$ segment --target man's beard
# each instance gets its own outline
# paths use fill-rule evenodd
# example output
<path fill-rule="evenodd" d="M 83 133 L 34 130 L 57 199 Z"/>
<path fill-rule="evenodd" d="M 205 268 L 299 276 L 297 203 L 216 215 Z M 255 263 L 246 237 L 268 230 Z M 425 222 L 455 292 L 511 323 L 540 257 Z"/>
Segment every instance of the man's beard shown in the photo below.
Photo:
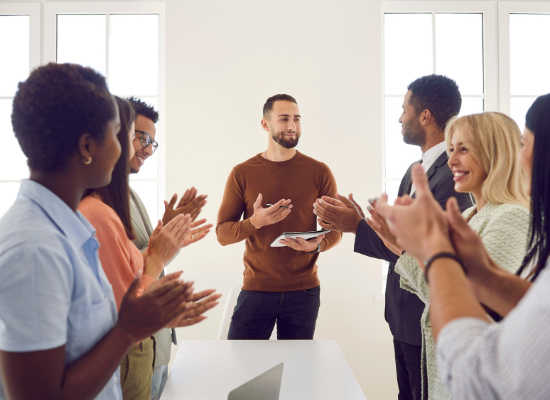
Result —
<path fill-rule="evenodd" d="M 292 139 L 288 140 L 286 139 L 285 138 L 281 132 L 277 133 L 270 131 L 272 136 L 272 139 L 277 143 L 283 147 L 289 149 L 296 147 L 298 144 L 300 136 L 299 132 L 296 132 L 296 139 Z"/>
<path fill-rule="evenodd" d="M 426 137 L 425 133 L 422 129 L 416 117 L 411 123 L 407 125 L 403 124 L 403 141 L 407 144 L 412 145 L 423 146 L 426 142 Z"/>

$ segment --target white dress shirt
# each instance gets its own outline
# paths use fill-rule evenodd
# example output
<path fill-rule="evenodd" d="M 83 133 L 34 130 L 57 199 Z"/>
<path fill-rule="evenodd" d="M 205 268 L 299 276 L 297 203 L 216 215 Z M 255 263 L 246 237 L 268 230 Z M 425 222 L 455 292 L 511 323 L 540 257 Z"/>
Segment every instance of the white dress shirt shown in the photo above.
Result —
<path fill-rule="evenodd" d="M 426 173 L 433 164 L 446 150 L 446 145 L 445 141 L 444 141 L 434 146 L 425 152 L 422 156 L 422 167 Z M 416 185 L 412 184 L 410 195 L 412 197 L 415 192 L 415 186 Z"/>
<path fill-rule="evenodd" d="M 550 266 L 548 261 L 547 266 L 517 306 L 499 323 L 490 323 L 474 318 L 461 318 L 448 323 L 442 330 L 437 340 L 438 362 L 440 375 L 452 398 L 464 400 L 472 399 L 493 400 L 546 400 L 550 398 L 550 370 L 549 366 L 550 354 Z"/>

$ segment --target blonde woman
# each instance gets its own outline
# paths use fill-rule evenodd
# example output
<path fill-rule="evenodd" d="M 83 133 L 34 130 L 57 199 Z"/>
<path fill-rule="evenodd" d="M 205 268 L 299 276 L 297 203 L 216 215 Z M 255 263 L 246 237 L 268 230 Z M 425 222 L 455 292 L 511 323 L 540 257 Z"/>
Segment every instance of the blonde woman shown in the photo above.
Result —
<path fill-rule="evenodd" d="M 494 112 L 487 112 L 480 114 L 469 115 L 451 121 L 446 128 L 446 146 L 449 157 L 448 163 L 454 175 L 455 190 L 460 193 L 470 193 L 475 200 L 476 205 L 468 209 L 462 214 L 472 229 L 477 232 L 489 254 L 498 265 L 513 274 L 518 270 L 526 253 L 529 224 L 529 200 L 526 194 L 523 174 L 516 156 L 520 149 L 520 131 L 516 123 L 506 115 Z M 415 259 L 405 253 L 397 262 L 395 270 L 401 277 L 400 281 L 401 287 L 417 295 L 426 305 L 421 321 L 422 329 L 422 373 L 426 378 L 428 388 L 423 387 L 423 398 L 434 399 L 450 399 L 449 395 L 439 376 L 436 359 L 437 355 L 429 315 L 429 289 L 422 272 Z M 378 233 L 391 244 L 396 243 L 394 237 L 388 236 L 387 227 L 379 215 L 369 207 L 374 220 L 380 227 Z M 398 251 L 403 251 L 395 245 Z"/>

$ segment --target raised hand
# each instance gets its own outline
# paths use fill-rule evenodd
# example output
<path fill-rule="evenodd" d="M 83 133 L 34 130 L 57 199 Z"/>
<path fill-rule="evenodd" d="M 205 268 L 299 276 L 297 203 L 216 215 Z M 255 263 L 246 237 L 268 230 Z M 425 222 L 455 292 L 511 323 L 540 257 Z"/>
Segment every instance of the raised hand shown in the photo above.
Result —
<path fill-rule="evenodd" d="M 176 208 L 175 206 L 177 199 L 177 194 L 172 195 L 170 202 L 164 201 L 165 211 L 162 220 L 165 225 L 175 217 L 181 214 L 189 214 L 191 217 L 191 221 L 195 221 L 206 203 L 207 195 L 201 195 L 197 197 L 197 189 L 193 187 L 187 190 L 181 198 Z"/>
<path fill-rule="evenodd" d="M 191 222 L 189 215 L 179 215 L 171 220 L 164 228 L 161 220 L 150 237 L 145 262 L 144 273 L 157 279 L 165 265 L 177 252 L 183 244 L 184 240 L 189 233 Z"/>
<path fill-rule="evenodd" d="M 280 243 L 285 245 L 297 251 L 302 251 L 311 252 L 317 250 L 318 246 L 322 241 L 326 235 L 320 235 L 318 237 L 306 240 L 302 238 L 292 239 L 294 238 L 283 239 L 279 240 Z"/>
<path fill-rule="evenodd" d="M 208 317 L 202 316 L 205 312 L 220 304 L 216 301 L 221 297 L 221 294 L 214 294 L 215 290 L 212 289 L 192 294 L 189 298 L 188 309 L 181 315 L 166 326 L 171 328 L 191 326 L 203 321 Z"/>
<path fill-rule="evenodd" d="M 153 334 L 171 322 L 183 316 L 189 307 L 188 300 L 193 293 L 193 283 L 177 280 L 181 272 L 170 275 L 152 284 L 141 296 L 137 296 L 138 289 L 142 281 L 142 274 L 140 270 L 122 300 L 116 327 L 130 339 L 131 343 L 135 343 Z"/>
<path fill-rule="evenodd" d="M 383 194 L 375 206 L 375 210 L 386 220 L 390 231 L 397 239 L 397 244 L 418 260 L 425 261 L 437 253 L 444 251 L 454 253 L 454 249 L 450 240 L 447 220 L 445 214 L 433 196 L 429 188 L 427 178 L 423 169 L 420 165 L 414 165 L 412 172 L 412 176 L 416 189 L 416 198 L 407 205 L 398 205 L 390 206 L 387 202 L 387 195 Z"/>
<path fill-rule="evenodd" d="M 355 200 L 352 193 L 350 193 L 348 197 L 349 200 L 353 203 L 361 217 L 364 219 L 365 218 L 365 214 L 361 207 Z"/>
<path fill-rule="evenodd" d="M 370 214 L 372 219 L 366 218 L 367 224 L 371 227 L 384 243 L 388 249 L 389 249 L 397 255 L 401 256 L 403 249 L 398 246 L 396 237 L 391 233 L 387 224 L 385 220 L 373 207 L 375 206 L 378 199 L 376 198 L 374 199 L 369 199 L 370 205 L 366 207 Z"/>
<path fill-rule="evenodd" d="M 462 216 L 455 198 L 450 198 L 447 202 L 446 211 L 446 216 L 449 227 L 449 231 L 453 246 L 459 256 L 463 262 L 468 274 L 469 278 L 474 281 L 482 281 L 485 275 L 492 270 L 499 269 L 489 255 L 486 250 L 479 236 L 468 224 Z"/>
<path fill-rule="evenodd" d="M 356 233 L 359 223 L 363 218 L 353 202 L 347 198 L 338 194 L 337 193 L 337 198 L 332 198 L 324 195 L 321 199 L 317 199 L 313 205 L 314 209 L 313 212 L 318 218 L 318 223 L 325 229 L 343 232 L 351 232 Z"/>
<path fill-rule="evenodd" d="M 256 229 L 260 229 L 264 226 L 271 225 L 281 221 L 289 215 L 292 207 L 290 198 L 287 200 L 283 199 L 269 207 L 265 208 L 261 206 L 263 195 L 260 193 L 254 205 L 254 214 L 250 218 L 250 222 Z M 281 208 L 283 207 L 289 207 L 287 208 Z"/>
<path fill-rule="evenodd" d="M 191 230 L 189 232 L 186 236 L 183 242 L 182 247 L 186 247 L 203 239 L 210 231 L 214 224 L 208 224 L 203 226 L 199 226 L 206 222 L 206 219 L 202 219 L 194 222 L 190 225 Z"/>

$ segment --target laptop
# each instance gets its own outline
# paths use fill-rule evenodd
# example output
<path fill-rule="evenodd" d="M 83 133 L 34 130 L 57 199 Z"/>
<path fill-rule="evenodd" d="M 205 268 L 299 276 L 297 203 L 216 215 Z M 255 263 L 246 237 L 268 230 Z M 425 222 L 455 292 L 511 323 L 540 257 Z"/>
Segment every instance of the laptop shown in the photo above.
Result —
<path fill-rule="evenodd" d="M 247 382 L 230 392 L 228 396 L 228 400 L 278 400 L 279 398 L 284 363 L 280 363 L 267 371 Z"/>

